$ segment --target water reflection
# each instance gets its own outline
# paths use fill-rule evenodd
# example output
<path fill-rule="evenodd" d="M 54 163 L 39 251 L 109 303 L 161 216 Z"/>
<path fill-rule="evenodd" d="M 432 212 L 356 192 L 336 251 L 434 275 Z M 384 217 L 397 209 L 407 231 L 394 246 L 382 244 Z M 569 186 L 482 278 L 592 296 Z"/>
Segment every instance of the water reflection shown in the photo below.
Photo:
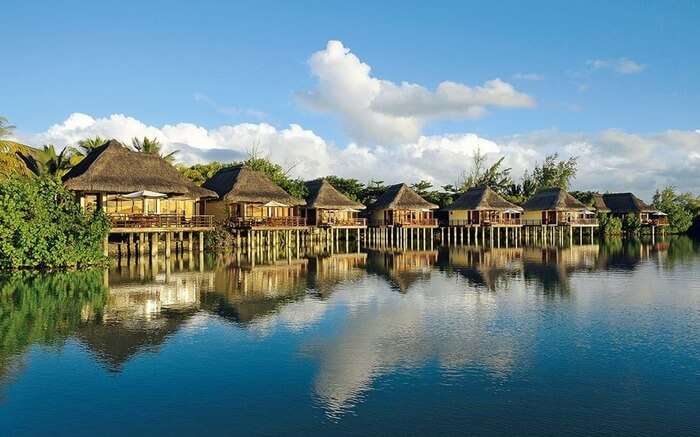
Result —
<path fill-rule="evenodd" d="M 204 314 L 227 326 L 251 334 L 250 340 L 259 342 L 284 330 L 301 354 L 294 358 L 312 361 L 314 368 L 310 390 L 315 400 L 331 417 L 338 418 L 362 402 L 380 378 L 396 373 L 406 374 L 431 365 L 446 382 L 457 381 L 466 374 L 480 374 L 497 383 L 508 379 L 515 370 L 533 366 L 533 349 L 547 314 L 541 296 L 572 298 L 582 291 L 580 279 L 597 272 L 630 273 L 647 264 L 663 272 L 687 265 L 698 266 L 698 244 L 686 238 L 677 238 L 664 242 L 619 241 L 561 247 L 493 247 L 457 246 L 406 250 L 386 248 L 363 250 L 351 246 L 300 253 L 290 252 L 209 257 L 183 255 L 171 259 L 117 264 L 107 271 L 45 274 L 20 273 L 0 278 L 0 382 L 12 385 L 12 375 L 22 374 L 22 359 L 34 345 L 60 348 L 71 338 L 82 344 L 103 367 L 113 373 L 125 372 L 125 364 L 145 353 L 158 354 L 161 348 L 196 316 Z M 314 336 L 304 337 L 301 332 L 316 328 Z"/>

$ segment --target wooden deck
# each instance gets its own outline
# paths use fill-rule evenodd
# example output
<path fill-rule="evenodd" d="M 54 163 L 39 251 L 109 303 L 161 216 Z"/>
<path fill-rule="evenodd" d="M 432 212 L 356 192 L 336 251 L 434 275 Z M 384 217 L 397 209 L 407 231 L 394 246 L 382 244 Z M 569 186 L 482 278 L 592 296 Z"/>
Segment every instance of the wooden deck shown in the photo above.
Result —
<path fill-rule="evenodd" d="M 213 216 L 207 215 L 197 215 L 189 217 L 173 214 L 109 214 L 108 218 L 110 222 L 110 233 L 142 233 L 165 232 L 190 232 L 209 231 L 213 230 L 214 226 Z"/>

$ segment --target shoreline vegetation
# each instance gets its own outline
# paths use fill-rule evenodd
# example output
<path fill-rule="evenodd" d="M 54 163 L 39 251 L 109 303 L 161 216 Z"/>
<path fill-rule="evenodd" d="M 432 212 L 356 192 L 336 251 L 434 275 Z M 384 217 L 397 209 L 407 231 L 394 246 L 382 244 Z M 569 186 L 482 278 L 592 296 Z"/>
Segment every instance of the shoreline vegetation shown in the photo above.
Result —
<path fill-rule="evenodd" d="M 106 142 L 102 137 L 87 138 L 58 152 L 54 145 L 44 145 L 40 150 L 4 139 L 10 136 L 14 127 L 0 116 L 0 207 L 4 213 L 0 216 L 0 270 L 82 268 L 101 265 L 106 259 L 101 248 L 109 232 L 109 220 L 102 211 L 87 211 L 82 208 L 73 194 L 62 185 L 61 178 L 92 151 Z M 539 191 L 550 188 L 569 189 L 577 174 L 578 158 L 560 159 L 557 154 L 550 155 L 522 175 L 517 182 L 511 175 L 511 169 L 504 166 L 504 156 L 489 164 L 487 155 L 478 150 L 454 183 L 436 187 L 430 181 L 421 180 L 409 185 L 421 198 L 442 208 L 447 207 L 464 192 L 473 187 L 489 187 L 509 202 L 519 205 Z M 221 169 L 243 164 L 266 175 L 273 182 L 295 198 L 304 198 L 307 190 L 306 180 L 290 176 L 294 167 L 285 168 L 263 156 L 254 147 L 245 161 L 231 163 L 213 162 L 192 165 L 174 164 L 179 173 L 199 186 Z M 668 232 L 672 234 L 697 234 L 699 229 L 700 197 L 689 193 L 679 193 L 675 187 L 665 187 L 654 194 L 651 206 L 667 214 L 669 223 Z M 357 179 L 330 175 L 325 178 L 333 187 L 350 199 L 369 206 L 389 188 L 383 180 L 371 180 L 365 183 Z M 599 236 L 636 236 L 645 231 L 636 216 L 615 217 L 598 213 Z M 178 152 L 161 153 L 161 145 L 156 138 L 133 138 L 132 149 L 137 152 L 157 155 L 173 165 Z M 589 191 L 570 191 L 571 195 L 586 205 L 595 208 L 595 199 L 600 193 Z"/>

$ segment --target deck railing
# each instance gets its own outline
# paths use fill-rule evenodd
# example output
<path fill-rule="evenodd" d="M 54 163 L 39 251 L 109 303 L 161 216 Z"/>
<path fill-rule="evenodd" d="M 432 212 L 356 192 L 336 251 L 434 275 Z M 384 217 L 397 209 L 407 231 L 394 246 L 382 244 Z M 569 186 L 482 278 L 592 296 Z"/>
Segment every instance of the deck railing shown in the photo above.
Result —
<path fill-rule="evenodd" d="M 112 228 L 206 228 L 213 227 L 213 216 L 209 215 L 198 215 L 187 217 L 183 215 L 171 214 L 109 214 L 108 217 Z"/>
<path fill-rule="evenodd" d="M 521 218 L 507 218 L 509 219 L 501 218 L 503 219 L 489 220 L 455 220 L 449 219 L 449 226 L 459 226 L 480 225 L 484 226 L 497 225 L 521 225 Z"/>
<path fill-rule="evenodd" d="M 376 226 L 438 226 L 438 220 L 434 218 L 429 219 L 425 218 L 408 219 L 402 218 L 403 219 L 385 220 L 381 219 L 379 220 L 375 220 L 371 223 Z"/>
<path fill-rule="evenodd" d="M 667 217 L 658 217 L 660 218 L 649 219 L 643 223 L 645 224 L 653 226 L 665 226 L 669 224 L 668 219 Z"/>
<path fill-rule="evenodd" d="M 318 226 L 323 226 L 356 227 L 367 226 L 367 219 L 363 218 L 356 218 L 338 219 L 332 218 L 334 219 L 323 219 L 318 222 Z"/>
<path fill-rule="evenodd" d="M 545 221 L 538 219 L 522 219 L 522 225 L 527 226 L 534 226 L 557 225 L 561 226 L 572 225 L 598 225 L 598 221 L 597 218 L 578 218 L 574 219 L 568 220 L 563 220 L 556 222 Z"/>
<path fill-rule="evenodd" d="M 253 227 L 302 227 L 306 226 L 306 218 L 293 216 L 291 217 L 233 217 L 229 219 L 229 223 L 235 227 L 244 227 L 248 228 Z"/>

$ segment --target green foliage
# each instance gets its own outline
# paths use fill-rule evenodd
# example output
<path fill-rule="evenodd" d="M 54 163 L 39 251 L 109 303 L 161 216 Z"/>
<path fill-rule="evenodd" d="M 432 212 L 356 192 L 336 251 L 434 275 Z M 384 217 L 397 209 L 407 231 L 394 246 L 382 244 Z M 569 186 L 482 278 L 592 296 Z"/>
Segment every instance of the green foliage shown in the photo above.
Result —
<path fill-rule="evenodd" d="M 176 155 L 180 152 L 177 150 L 173 151 L 167 154 L 161 154 L 162 145 L 155 137 L 151 139 L 144 136 L 142 140 L 136 137 L 132 138 L 132 147 L 138 152 L 148 154 L 158 155 L 167 162 L 172 163 L 176 160 Z"/>
<path fill-rule="evenodd" d="M 593 191 L 568 191 L 572 196 L 584 204 L 588 206 L 593 206 L 594 202 L 594 195 L 597 193 Z"/>
<path fill-rule="evenodd" d="M 503 168 L 503 163 L 505 156 L 500 158 L 493 164 L 487 167 L 487 159 L 486 154 L 482 154 L 478 148 L 472 159 L 471 169 L 463 173 L 457 185 L 459 191 L 464 192 L 473 187 L 488 187 L 501 194 L 506 194 L 513 183 L 510 173 L 512 168 Z"/>
<path fill-rule="evenodd" d="M 92 151 L 105 144 L 107 140 L 99 136 L 94 137 L 86 138 L 82 140 L 78 141 L 78 147 L 73 149 L 74 155 L 81 157 L 87 156 Z"/>
<path fill-rule="evenodd" d="M 109 228 L 107 219 L 103 212 L 84 212 L 74 198 L 59 182 L 51 178 L 32 178 L 12 177 L 0 183 L 0 230 L 0 269 L 81 267 L 103 261 L 102 244 Z"/>
<path fill-rule="evenodd" d="M 32 154 L 19 154 L 29 170 L 38 177 L 51 177 L 60 180 L 63 175 L 69 171 L 72 166 L 76 164 L 79 160 L 71 154 L 71 150 L 67 147 L 57 154 L 54 145 L 46 145 L 40 150 L 36 151 Z"/>
<path fill-rule="evenodd" d="M 220 170 L 224 168 L 232 166 L 234 164 L 226 164 L 216 161 L 204 164 L 197 164 L 190 166 L 179 164 L 176 167 L 181 174 L 196 184 L 201 186 L 204 182 L 210 178 Z"/>
<path fill-rule="evenodd" d="M 332 186 L 352 200 L 362 202 L 365 188 L 365 185 L 356 179 L 348 178 L 343 178 L 336 176 L 329 176 L 325 178 Z"/>
<path fill-rule="evenodd" d="M 294 179 L 290 178 L 288 174 L 291 170 L 284 170 L 284 168 L 278 164 L 274 163 L 268 159 L 252 156 L 245 161 L 244 165 L 254 170 L 259 171 L 265 174 L 276 184 L 281 187 L 291 195 L 302 200 L 307 193 L 305 185 L 303 180 L 298 178 Z"/>
<path fill-rule="evenodd" d="M 3 140 L 5 141 L 0 141 L 0 181 L 14 175 L 19 175 L 28 176 L 32 174 L 21 156 L 29 156 L 36 152 L 35 149 L 19 143 Z"/>
<path fill-rule="evenodd" d="M 429 181 L 422 180 L 410 186 L 418 194 L 426 200 L 441 207 L 451 204 L 453 200 L 454 193 L 443 189 L 443 191 L 436 190 L 432 190 L 433 186 Z"/>
<path fill-rule="evenodd" d="M 625 232 L 629 233 L 634 234 L 638 233 L 642 226 L 641 221 L 636 214 L 629 213 L 625 215 L 622 221 L 622 228 Z"/>
<path fill-rule="evenodd" d="M 667 187 L 662 190 L 655 193 L 652 205 L 657 209 L 667 214 L 669 222 L 669 231 L 672 233 L 683 233 L 687 232 L 693 223 L 693 219 L 700 213 L 700 199 L 689 193 L 683 194 L 677 194 L 675 187 Z"/>
<path fill-rule="evenodd" d="M 620 235 L 622 232 L 622 221 L 620 218 L 611 216 L 610 214 L 598 213 L 599 231 L 605 235 Z"/>

